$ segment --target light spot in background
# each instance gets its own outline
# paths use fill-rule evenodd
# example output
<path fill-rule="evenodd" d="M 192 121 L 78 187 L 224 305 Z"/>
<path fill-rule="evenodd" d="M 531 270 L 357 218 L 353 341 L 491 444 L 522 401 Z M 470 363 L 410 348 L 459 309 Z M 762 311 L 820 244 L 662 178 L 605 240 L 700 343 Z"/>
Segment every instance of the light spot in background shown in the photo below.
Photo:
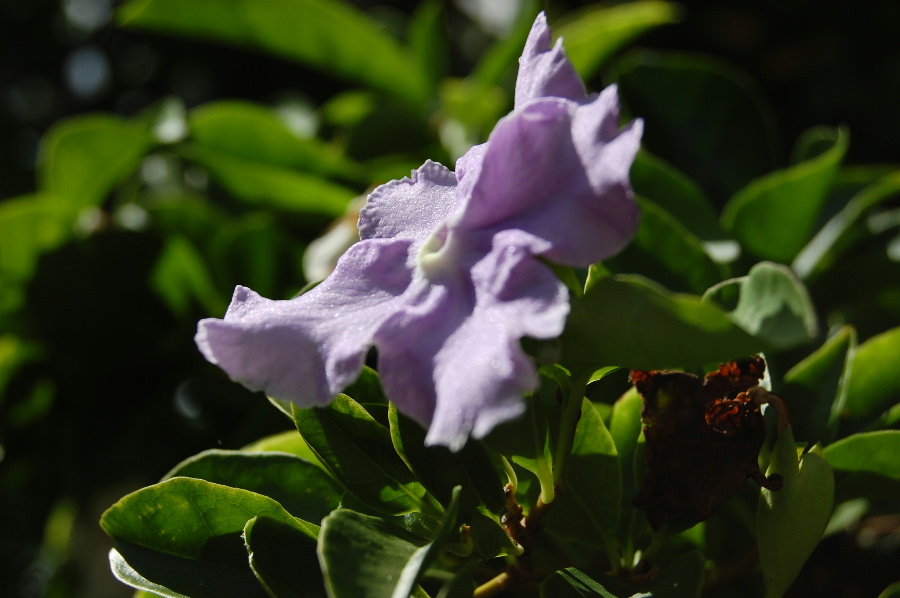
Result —
<path fill-rule="evenodd" d="M 146 229 L 149 223 L 149 217 L 146 211 L 135 203 L 127 203 L 115 211 L 114 218 L 115 222 L 123 228 L 138 232 Z"/>
<path fill-rule="evenodd" d="M 483 29 L 499 37 L 504 37 L 509 33 L 523 4 L 520 0 L 456 0 L 456 5 L 464 12 L 480 24 Z"/>
<path fill-rule="evenodd" d="M 196 399 L 190 392 L 187 382 L 181 384 L 176 391 L 173 398 L 175 410 L 180 415 L 189 420 L 196 420 L 200 417 L 202 410 Z"/>
<path fill-rule="evenodd" d="M 279 118 L 289 130 L 299 137 L 309 139 L 315 137 L 319 126 L 319 117 L 312 103 L 302 96 L 290 96 L 279 101 L 275 109 Z"/>
<path fill-rule="evenodd" d="M 67 58 L 64 65 L 64 74 L 66 83 L 73 94 L 82 99 L 94 99 L 105 93 L 111 83 L 111 71 L 108 59 L 102 51 L 93 46 L 85 46 L 73 51 Z"/>
<path fill-rule="evenodd" d="M 109 0 L 63 0 L 63 10 L 66 18 L 70 25 L 79 30 L 86 33 L 91 33 L 106 24 L 109 19 L 111 9 Z"/>

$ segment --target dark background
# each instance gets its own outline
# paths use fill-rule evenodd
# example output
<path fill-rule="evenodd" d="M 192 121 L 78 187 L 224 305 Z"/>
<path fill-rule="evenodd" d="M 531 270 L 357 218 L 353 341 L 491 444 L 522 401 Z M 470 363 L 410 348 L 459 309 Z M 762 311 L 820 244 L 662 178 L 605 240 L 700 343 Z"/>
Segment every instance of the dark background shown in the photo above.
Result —
<path fill-rule="evenodd" d="M 263 435 L 289 429 L 289 423 L 259 397 L 240 389 L 202 360 L 191 340 L 199 313 L 175 318 L 149 289 L 146 279 L 160 248 L 156 237 L 109 231 L 45 255 L 28 291 L 26 309 L 6 328 L 24 332 L 42 346 L 42 356 L 19 371 L 0 400 L 0 584 L 1 596 L 128 596 L 132 592 L 112 579 L 104 556 L 110 544 L 96 523 L 101 511 L 127 492 L 154 482 L 181 459 L 208 448 L 237 448 Z M 300 92 L 318 104 L 345 88 L 342 83 L 299 65 L 231 47 L 114 28 L 107 15 L 115 7 L 93 0 L 0 0 L 0 199 L 32 192 L 40 137 L 54 121 L 83 112 L 106 111 L 130 116 L 166 95 L 178 95 L 189 108 L 214 99 L 241 98 L 266 103 L 287 91 Z M 900 43 L 900 13 L 891 2 L 682 2 L 683 22 L 657 29 L 638 40 L 638 46 L 704 52 L 743 67 L 770 103 L 787 157 L 791 141 L 810 126 L 847 124 L 852 134 L 846 163 L 897 162 L 900 155 Z M 448 2 L 448 32 L 462 50 L 452 58 L 454 74 L 465 76 L 488 34 L 463 33 L 467 19 Z M 417 3 L 354 1 L 398 30 Z M 35 413 L 16 408 L 41 379 L 52 385 L 52 403 Z M 75 517 L 70 546 L 54 547 L 52 529 L 68 516 Z M 588 2 L 554 1 L 546 5 L 551 20 Z M 588 85 L 599 90 L 602 76 Z"/>

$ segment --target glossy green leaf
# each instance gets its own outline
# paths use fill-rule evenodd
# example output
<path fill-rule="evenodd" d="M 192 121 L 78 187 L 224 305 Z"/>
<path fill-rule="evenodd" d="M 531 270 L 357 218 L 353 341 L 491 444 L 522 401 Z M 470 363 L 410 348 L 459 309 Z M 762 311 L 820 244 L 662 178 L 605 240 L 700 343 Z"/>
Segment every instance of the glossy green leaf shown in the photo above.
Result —
<path fill-rule="evenodd" d="M 343 491 L 330 476 L 318 467 L 296 456 L 282 453 L 254 453 L 213 449 L 205 451 L 180 463 L 167 474 L 164 479 L 178 476 L 196 478 L 261 494 L 277 501 L 291 514 L 304 520 L 317 523 L 338 505 Z"/>
<path fill-rule="evenodd" d="M 186 315 L 195 302 L 202 306 L 209 315 L 219 315 L 224 313 L 227 306 L 223 296 L 215 286 L 206 263 L 190 240 L 180 235 L 173 235 L 168 237 L 151 275 L 151 283 L 155 291 L 166 303 L 172 312 L 179 315 Z"/>
<path fill-rule="evenodd" d="M 461 450 L 454 452 L 443 446 L 425 446 L 426 431 L 419 424 L 400 413 L 392 404 L 389 412 L 391 438 L 396 451 L 422 484 L 445 506 L 449 504 L 454 487 L 462 485 L 460 501 L 464 512 L 469 513 L 482 504 L 497 514 L 501 511 L 505 502 L 500 476 L 483 444 L 478 440 L 470 439 Z"/>
<path fill-rule="evenodd" d="M 253 162 L 259 162 L 281 167 L 328 176 L 342 176 L 355 179 L 362 175 L 360 167 L 342 156 L 335 148 L 326 145 L 316 139 L 304 139 L 293 133 L 275 111 L 264 106 L 247 102 L 229 101 L 219 101 L 201 106 L 190 111 L 189 122 L 191 139 L 201 146 Z"/>
<path fill-rule="evenodd" d="M 332 598 L 407 598 L 414 590 L 418 581 L 438 555 L 449 534 L 456 529 L 459 504 L 457 496 L 451 503 L 445 514 L 441 528 L 432 542 L 426 544 L 379 519 L 346 509 L 339 509 L 324 519 L 319 549 L 320 558 Z"/>
<path fill-rule="evenodd" d="M 890 407 L 900 395 L 900 370 L 896 366 L 900 361 L 900 326 L 873 337 L 860 345 L 853 358 L 846 402 L 843 412 L 844 417 L 856 421 L 876 416 L 879 412 Z"/>
<path fill-rule="evenodd" d="M 716 301 L 723 305 L 731 302 L 727 294 L 739 293 L 738 302 L 729 316 L 748 333 L 777 349 L 784 349 L 811 341 L 817 334 L 817 320 L 808 291 L 789 268 L 778 264 L 762 262 L 752 267 L 747 276 L 723 282 L 709 289 L 703 299 Z"/>
<path fill-rule="evenodd" d="M 619 523 L 622 482 L 615 442 L 591 402 L 584 399 L 581 416 L 578 422 L 571 456 L 556 504 L 549 510 L 543 520 L 544 527 L 554 534 L 592 546 L 606 548 L 612 546 Z"/>
<path fill-rule="evenodd" d="M 427 97 L 427 82 L 417 63 L 399 43 L 366 15 L 348 3 L 331 0 L 269 0 L 265 2 L 254 0 L 197 0 L 187 3 L 176 0 L 133 0 L 119 8 L 118 21 L 125 26 L 207 38 L 258 49 L 316 67 L 331 75 L 362 83 L 420 105 Z"/>
<path fill-rule="evenodd" d="M 718 205 L 753 179 L 771 170 L 775 164 L 773 148 L 777 147 L 769 109 L 762 101 L 744 73 L 727 64 L 703 55 L 637 51 L 629 54 L 614 65 L 613 79 L 618 81 L 620 94 L 630 113 L 646 120 L 643 146 L 687 175 L 709 193 L 712 200 Z"/>
<path fill-rule="evenodd" d="M 900 172 L 894 172 L 879 179 L 863 188 L 852 197 L 843 208 L 824 225 L 796 257 L 793 262 L 792 267 L 802 279 L 819 274 L 830 266 L 854 243 L 870 234 L 864 218 L 875 208 L 900 194 Z"/>
<path fill-rule="evenodd" d="M 246 565 L 239 568 L 212 562 L 181 557 L 150 549 L 124 541 L 118 541 L 108 555 L 112 574 L 120 581 L 132 587 L 147 591 L 153 596 L 163 596 L 169 598 L 267 598 L 267 594 Z"/>
<path fill-rule="evenodd" d="M 129 174 L 135 171 L 143 157 L 154 143 L 149 133 L 139 126 L 112 115 L 95 114 L 75 117 L 56 123 L 43 137 L 38 168 L 38 187 L 59 202 L 73 215 L 85 207 L 101 203 L 114 186 Z"/>
<path fill-rule="evenodd" d="M 324 471 L 327 471 L 303 439 L 303 438 L 295 429 L 262 438 L 242 448 L 246 452 L 281 452 L 291 454 L 299 457 L 310 463 L 315 465 Z"/>
<path fill-rule="evenodd" d="M 320 215 L 335 218 L 343 214 L 349 201 L 357 195 L 355 191 L 316 175 L 243 158 L 204 146 L 193 144 L 183 148 L 182 152 L 186 157 L 203 165 L 216 180 L 235 196 L 252 206 L 273 208 L 299 213 Z"/>
<path fill-rule="evenodd" d="M 741 329 L 716 306 L 695 296 L 671 293 L 642 278 L 633 276 L 608 276 L 598 280 L 588 289 L 583 297 L 575 300 L 563 336 L 563 364 L 572 369 L 589 369 L 613 364 L 634 369 L 664 369 L 678 367 L 701 366 L 710 362 L 725 361 L 760 351 L 764 345 Z"/>
<path fill-rule="evenodd" d="M 618 255 L 605 263 L 612 269 L 625 272 L 637 272 L 671 288 L 700 293 L 727 277 L 728 270 L 713 261 L 698 238 L 677 220 L 675 216 L 649 200 L 637 198 L 642 213 L 639 228 L 632 242 Z"/>
<path fill-rule="evenodd" d="M 691 180 L 667 163 L 645 151 L 639 151 L 630 171 L 630 179 L 635 193 L 650 200 L 673 216 L 696 237 L 704 241 L 719 240 L 726 237 L 719 224 L 717 214 L 709 200 L 701 189 Z"/>
<path fill-rule="evenodd" d="M 851 435 L 836 442 L 826 447 L 824 451 L 825 457 L 830 465 L 836 470 L 851 472 L 869 472 L 900 481 L 900 430 L 882 430 Z"/>
<path fill-rule="evenodd" d="M 812 237 L 829 189 L 847 149 L 849 140 L 847 131 L 839 129 L 834 132 L 832 146 L 817 156 L 800 163 L 758 178 L 734 195 L 722 213 L 722 225 L 737 237 L 745 249 L 765 259 L 789 263 Z"/>
<path fill-rule="evenodd" d="M 388 428 L 377 421 L 358 403 L 342 393 L 327 408 L 294 408 L 295 422 L 301 434 L 321 461 L 341 484 L 357 499 L 376 511 L 389 515 L 399 515 L 431 508 L 426 491 L 394 450 Z"/>
<path fill-rule="evenodd" d="M 271 596 L 279 598 L 326 598 L 323 576 L 316 553 L 317 543 L 295 528 L 280 521 L 263 516 L 258 516 L 250 520 L 245 527 L 243 535 L 250 557 L 250 568 Z"/>
<path fill-rule="evenodd" d="M 139 490 L 124 497 L 101 515 L 101 527 L 111 537 L 172 555 L 242 567 L 246 566 L 246 556 L 240 536 L 247 522 L 258 515 L 266 515 L 293 527 L 312 538 L 316 537 L 318 528 L 292 516 L 277 502 L 266 496 L 201 480 L 181 477 L 174 478 Z"/>
<path fill-rule="evenodd" d="M 779 395 L 788 399 L 796 437 L 809 442 L 830 442 L 838 422 L 846 400 L 847 385 L 850 375 L 850 367 L 856 347 L 856 331 L 851 327 L 847 326 L 840 329 L 819 348 L 784 374 L 782 387 L 778 389 Z"/>
<path fill-rule="evenodd" d="M 762 488 L 758 502 L 756 523 L 757 541 L 767 598 L 779 598 L 787 591 L 824 533 L 831 515 L 834 499 L 834 475 L 818 444 L 799 459 L 790 425 L 779 434 L 766 475 L 781 474 L 784 486 L 776 492 Z"/>
<path fill-rule="evenodd" d="M 654 580 L 640 585 L 631 584 L 619 578 L 601 574 L 592 576 L 573 568 L 558 571 L 548 578 L 541 587 L 541 598 L 585 598 L 589 597 L 612 598 L 699 598 L 703 587 L 705 564 L 705 559 L 699 551 L 691 551 L 670 562 Z"/>
<path fill-rule="evenodd" d="M 17 308 L 24 300 L 24 290 L 21 286 L 33 275 L 41 254 L 59 245 L 67 236 L 71 227 L 71 219 L 62 214 L 58 204 L 42 195 L 30 195 L 2 200 L 0 204 L 0 313 Z"/>
<path fill-rule="evenodd" d="M 554 28 L 555 36 L 564 39 L 566 52 L 578 73 L 586 80 L 592 77 L 606 61 L 620 49 L 641 34 L 655 27 L 680 21 L 680 12 L 678 4 L 656 0 L 639 0 L 619 5 L 590 7 L 583 11 L 576 13 Z"/>
<path fill-rule="evenodd" d="M 631 501 L 638 491 L 638 480 L 635 475 L 634 468 L 635 455 L 642 428 L 641 412 L 642 408 L 642 400 L 635 388 L 632 387 L 618 399 L 613 406 L 609 429 L 610 434 L 614 441 L 619 460 L 622 479 L 622 502 L 626 510 L 633 508 Z"/>

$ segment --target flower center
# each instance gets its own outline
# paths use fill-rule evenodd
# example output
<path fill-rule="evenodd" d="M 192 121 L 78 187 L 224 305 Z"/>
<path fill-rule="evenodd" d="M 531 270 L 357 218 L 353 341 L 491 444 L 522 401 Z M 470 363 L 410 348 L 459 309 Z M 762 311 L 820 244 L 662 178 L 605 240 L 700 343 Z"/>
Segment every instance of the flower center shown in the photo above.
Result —
<path fill-rule="evenodd" d="M 449 256 L 451 243 L 447 243 L 450 237 L 450 232 L 446 225 L 442 225 L 435 230 L 422 245 L 419 250 L 417 262 L 419 267 L 428 279 L 434 279 L 450 265 L 454 261 L 450 255 Z"/>

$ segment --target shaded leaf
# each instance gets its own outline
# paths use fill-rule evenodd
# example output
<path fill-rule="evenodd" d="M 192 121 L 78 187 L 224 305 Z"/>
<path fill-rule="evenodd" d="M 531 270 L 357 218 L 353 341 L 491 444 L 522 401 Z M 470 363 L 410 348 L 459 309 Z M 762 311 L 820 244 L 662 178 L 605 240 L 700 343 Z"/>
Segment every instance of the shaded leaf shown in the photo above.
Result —
<path fill-rule="evenodd" d="M 155 596 L 163 596 L 169 598 L 266 598 L 267 594 L 246 566 L 239 569 L 217 563 L 195 560 L 149 549 L 129 542 L 117 541 L 109 556 L 111 571 L 118 580 L 134 588 L 145 590 Z"/>
<path fill-rule="evenodd" d="M 318 522 L 337 506 L 343 491 L 330 476 L 318 467 L 296 456 L 282 453 L 254 453 L 213 449 L 205 451 L 184 461 L 171 470 L 164 479 L 180 476 L 195 478 L 246 490 L 267 496 L 277 501 L 291 514 L 306 521 Z"/>
<path fill-rule="evenodd" d="M 716 306 L 690 295 L 673 294 L 640 277 L 619 275 L 600 278 L 588 289 L 583 297 L 575 300 L 563 336 L 563 363 L 571 369 L 607 366 L 612 364 L 635 369 L 662 369 L 676 367 L 701 366 L 706 363 L 727 361 L 736 357 L 755 353 L 763 349 L 763 343 L 754 339 L 735 324 Z"/>
<path fill-rule="evenodd" d="M 846 400 L 847 386 L 850 376 L 850 367 L 857 344 L 855 331 L 852 327 L 846 326 L 839 330 L 819 348 L 785 373 L 779 394 L 788 399 L 794 429 L 797 437 L 809 442 L 830 442 L 838 422 Z"/>
<path fill-rule="evenodd" d="M 621 473 L 615 443 L 592 403 L 585 399 L 583 403 L 581 417 L 578 421 L 571 456 L 556 504 L 547 513 L 542 522 L 549 532 L 592 546 L 608 549 L 613 544 L 621 510 Z"/>
<path fill-rule="evenodd" d="M 207 313 L 213 315 L 223 314 L 227 306 L 222 295 L 214 284 L 206 262 L 187 237 L 175 234 L 168 237 L 151 275 L 151 282 L 155 291 L 166 303 L 171 311 L 178 315 L 187 315 L 194 302 L 202 306 Z"/>
<path fill-rule="evenodd" d="M 771 170 L 774 165 L 775 138 L 770 111 L 744 73 L 727 64 L 703 55 L 634 51 L 614 65 L 613 77 L 619 84 L 619 92 L 631 114 L 642 117 L 646 123 L 643 145 L 651 152 L 664 159 L 686 174 L 710 194 L 712 200 L 719 204 L 753 179 Z"/>
<path fill-rule="evenodd" d="M 484 505 L 496 514 L 502 510 L 505 500 L 501 479 L 483 444 L 475 439 L 470 439 L 461 450 L 454 452 L 443 446 L 425 446 L 426 431 L 420 425 L 402 414 L 391 404 L 389 413 L 391 438 L 396 451 L 422 484 L 445 506 L 449 504 L 454 487 L 461 485 L 460 501 L 464 513 L 469 514 L 479 505 Z"/>
<path fill-rule="evenodd" d="M 554 28 L 555 36 L 563 39 L 567 54 L 576 70 L 583 79 L 590 79 L 615 52 L 646 31 L 658 26 L 678 22 L 681 18 L 678 4 L 656 0 L 639 0 L 620 5 L 591 7 L 576 13 Z"/>
<path fill-rule="evenodd" d="M 752 182 L 735 194 L 725 207 L 722 216 L 722 225 L 739 239 L 745 249 L 765 259 L 788 263 L 796 256 L 812 236 L 829 189 L 848 146 L 848 133 L 843 129 L 834 130 L 831 147 L 817 156 L 795 165 L 766 175 Z"/>
<path fill-rule="evenodd" d="M 316 455 L 338 481 L 359 500 L 376 511 L 389 515 L 398 515 L 423 510 L 428 503 L 425 490 L 394 450 L 388 428 L 379 423 L 358 403 L 346 395 L 340 394 L 327 408 L 294 408 L 294 418 L 299 431 Z"/>
<path fill-rule="evenodd" d="M 784 349 L 808 342 L 817 336 L 817 320 L 808 291 L 788 267 L 773 263 L 761 262 L 752 267 L 747 276 L 722 282 L 708 290 L 704 298 L 724 304 L 731 303 L 730 297 L 724 296 L 737 290 L 739 297 L 736 305 L 728 316 L 748 333 L 777 349 Z"/>
<path fill-rule="evenodd" d="M 263 516 L 258 516 L 249 521 L 244 530 L 244 537 L 250 560 L 250 568 L 271 596 L 282 598 L 325 598 L 326 594 L 322 572 L 319 566 L 316 550 L 317 544 L 295 528 L 280 521 Z"/>
<path fill-rule="evenodd" d="M 780 433 L 772 454 L 768 475 L 778 474 L 782 476 L 784 486 L 776 492 L 762 488 L 758 502 L 756 523 L 757 541 L 767 598 L 778 598 L 787 591 L 824 533 L 831 515 L 834 499 L 834 476 L 818 445 L 799 459 L 790 425 Z"/>
<path fill-rule="evenodd" d="M 265 3 L 254 0 L 197 0 L 187 3 L 176 0 L 132 0 L 119 8 L 118 17 L 120 25 L 212 39 L 258 49 L 319 68 L 329 74 L 360 82 L 420 105 L 427 98 L 427 82 L 417 63 L 399 43 L 366 15 L 347 3 L 330 0 L 269 0 Z"/>

